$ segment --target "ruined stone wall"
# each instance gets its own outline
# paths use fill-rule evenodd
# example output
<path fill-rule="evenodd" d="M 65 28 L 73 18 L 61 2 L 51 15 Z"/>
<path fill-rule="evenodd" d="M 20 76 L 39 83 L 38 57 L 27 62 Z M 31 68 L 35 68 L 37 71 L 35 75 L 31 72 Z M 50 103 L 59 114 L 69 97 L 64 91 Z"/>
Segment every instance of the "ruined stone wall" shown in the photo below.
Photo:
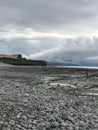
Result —
<path fill-rule="evenodd" d="M 2 55 L 1 53 L 0 58 L 5 58 L 18 59 L 22 59 L 22 55 L 20 54 L 7 55 Z"/>

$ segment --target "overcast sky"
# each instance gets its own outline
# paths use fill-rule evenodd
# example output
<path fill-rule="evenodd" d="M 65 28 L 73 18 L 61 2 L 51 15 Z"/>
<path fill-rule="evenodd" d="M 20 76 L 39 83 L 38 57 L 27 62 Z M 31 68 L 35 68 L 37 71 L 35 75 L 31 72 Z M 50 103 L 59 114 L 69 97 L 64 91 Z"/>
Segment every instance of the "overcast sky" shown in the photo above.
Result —
<path fill-rule="evenodd" d="M 9 54 L 16 53 L 20 53 L 24 55 L 25 57 L 33 59 L 39 59 L 51 61 L 62 62 L 77 62 L 81 60 L 84 60 L 96 62 L 97 59 L 98 61 L 98 36 L 97 38 L 98 32 L 98 0 L 0 0 L 0 53 Z"/>

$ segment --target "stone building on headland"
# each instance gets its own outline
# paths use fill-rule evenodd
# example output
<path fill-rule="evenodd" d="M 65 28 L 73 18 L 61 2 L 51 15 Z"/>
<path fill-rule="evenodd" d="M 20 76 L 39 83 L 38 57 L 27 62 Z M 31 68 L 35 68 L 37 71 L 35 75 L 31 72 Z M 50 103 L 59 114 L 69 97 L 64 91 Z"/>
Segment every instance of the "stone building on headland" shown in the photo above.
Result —
<path fill-rule="evenodd" d="M 32 60 L 24 58 L 23 58 L 21 54 L 16 54 L 8 55 L 0 54 L 0 62 L 2 62 L 8 64 L 15 65 L 19 65 L 32 66 L 47 66 L 47 62 L 46 61 L 36 60 Z"/>
<path fill-rule="evenodd" d="M 22 55 L 20 54 L 16 54 L 10 55 L 0 54 L 0 58 L 4 58 L 17 59 L 22 59 Z"/>

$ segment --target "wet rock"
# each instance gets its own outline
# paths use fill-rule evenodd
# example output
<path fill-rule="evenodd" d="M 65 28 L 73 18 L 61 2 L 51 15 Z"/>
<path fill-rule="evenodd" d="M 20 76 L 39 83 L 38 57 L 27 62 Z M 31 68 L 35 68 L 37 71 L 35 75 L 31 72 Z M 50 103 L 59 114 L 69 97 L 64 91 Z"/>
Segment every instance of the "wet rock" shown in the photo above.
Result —
<path fill-rule="evenodd" d="M 20 117 L 24 120 L 27 120 L 27 116 L 26 115 L 22 115 L 22 117 Z"/>
<path fill-rule="evenodd" d="M 61 118 L 66 121 L 67 119 L 68 121 L 68 115 L 66 113 L 62 113 Z"/>
<path fill-rule="evenodd" d="M 14 120 L 10 120 L 9 124 L 13 126 L 15 125 L 15 121 Z"/>
<path fill-rule="evenodd" d="M 19 119 L 21 118 L 22 113 L 18 113 L 16 117 Z"/>
<path fill-rule="evenodd" d="M 49 122 L 55 122 L 55 118 L 53 117 L 52 116 L 49 120 Z"/>

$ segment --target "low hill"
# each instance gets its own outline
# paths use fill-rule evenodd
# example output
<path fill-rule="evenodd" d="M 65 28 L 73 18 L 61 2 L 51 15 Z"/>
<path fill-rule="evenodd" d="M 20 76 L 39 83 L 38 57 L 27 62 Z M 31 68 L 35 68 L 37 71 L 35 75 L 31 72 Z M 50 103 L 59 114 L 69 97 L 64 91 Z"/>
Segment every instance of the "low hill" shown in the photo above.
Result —
<path fill-rule="evenodd" d="M 25 58 L 23 58 L 21 54 L 16 54 L 12 55 L 0 55 L 0 62 L 13 65 L 20 65 L 33 66 L 46 66 L 47 65 L 46 61 L 38 60 L 29 60 Z"/>

